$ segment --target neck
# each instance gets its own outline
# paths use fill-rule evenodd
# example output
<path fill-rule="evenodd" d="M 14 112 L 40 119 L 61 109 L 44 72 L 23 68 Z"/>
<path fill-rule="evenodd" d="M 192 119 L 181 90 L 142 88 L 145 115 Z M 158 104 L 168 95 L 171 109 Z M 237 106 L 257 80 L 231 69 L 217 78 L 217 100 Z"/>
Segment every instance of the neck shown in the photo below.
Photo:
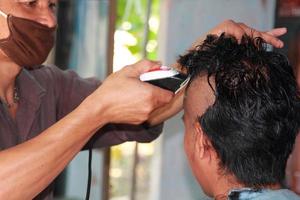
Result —
<path fill-rule="evenodd" d="M 227 199 L 228 193 L 233 189 L 237 189 L 246 187 L 242 184 L 238 183 L 238 182 L 235 177 L 224 175 L 220 175 L 217 179 L 218 181 L 214 188 L 213 193 L 214 199 L 219 200 Z"/>
<path fill-rule="evenodd" d="M 15 85 L 15 81 L 18 74 L 20 73 L 21 69 L 17 64 L 10 62 L 6 62 L 0 61 L 0 78 L 1 76 L 0 83 L 0 98 L 8 102 L 12 100 L 13 98 L 14 89 Z"/>
<path fill-rule="evenodd" d="M 229 177 L 225 176 L 221 178 L 220 177 L 219 182 L 216 186 L 214 193 L 214 199 L 219 200 L 227 199 L 228 197 L 229 192 L 234 189 L 250 188 L 240 183 L 233 177 Z M 260 188 L 263 189 L 267 189 L 276 190 L 281 188 L 281 185 L 279 184 L 274 184 L 272 185 L 267 185 Z M 221 180 L 222 179 L 224 180 Z"/>

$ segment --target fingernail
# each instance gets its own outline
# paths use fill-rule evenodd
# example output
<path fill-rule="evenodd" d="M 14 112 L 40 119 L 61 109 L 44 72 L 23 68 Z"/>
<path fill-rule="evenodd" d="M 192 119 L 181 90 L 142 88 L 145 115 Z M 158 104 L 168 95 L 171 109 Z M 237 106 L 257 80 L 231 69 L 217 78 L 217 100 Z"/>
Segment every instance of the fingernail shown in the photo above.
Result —
<path fill-rule="evenodd" d="M 284 44 L 285 43 L 281 42 L 280 41 L 279 48 L 283 48 Z"/>
<path fill-rule="evenodd" d="M 161 66 L 162 71 L 163 70 L 167 70 L 172 69 L 170 67 L 166 66 Z"/>

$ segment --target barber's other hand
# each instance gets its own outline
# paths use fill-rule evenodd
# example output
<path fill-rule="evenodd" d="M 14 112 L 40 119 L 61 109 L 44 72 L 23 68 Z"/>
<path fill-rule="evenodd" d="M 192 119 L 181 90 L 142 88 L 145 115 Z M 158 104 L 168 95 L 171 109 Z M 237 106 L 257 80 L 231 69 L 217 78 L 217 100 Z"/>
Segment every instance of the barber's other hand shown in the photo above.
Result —
<path fill-rule="evenodd" d="M 160 67 L 160 63 L 147 60 L 143 60 L 136 63 L 125 67 L 121 70 L 110 75 L 103 83 L 89 98 L 95 104 L 102 104 L 100 112 L 101 112 L 101 117 L 105 117 L 106 123 L 121 123 L 138 124 L 142 123 L 148 119 L 151 112 L 157 108 L 162 106 L 170 102 L 173 96 L 172 92 L 160 88 L 147 83 L 145 83 L 139 80 L 140 75 L 154 68 Z"/>
<path fill-rule="evenodd" d="M 263 38 L 266 42 L 272 45 L 277 48 L 281 48 L 285 45 L 284 44 L 278 37 L 283 35 L 287 32 L 287 28 L 276 28 L 269 31 L 260 31 L 250 27 L 243 23 L 232 21 L 234 20 L 225 20 L 207 33 L 205 36 L 200 38 L 194 43 L 193 48 L 202 43 L 203 39 L 209 34 L 220 35 L 223 33 L 234 36 L 236 39 L 240 40 L 244 34 L 245 34 L 252 37 L 259 37 Z"/>

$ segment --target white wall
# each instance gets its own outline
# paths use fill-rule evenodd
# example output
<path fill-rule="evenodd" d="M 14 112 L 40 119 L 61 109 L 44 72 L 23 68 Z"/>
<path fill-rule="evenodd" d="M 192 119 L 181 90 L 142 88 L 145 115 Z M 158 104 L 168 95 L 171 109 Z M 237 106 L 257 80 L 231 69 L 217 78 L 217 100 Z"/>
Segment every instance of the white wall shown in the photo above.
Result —
<path fill-rule="evenodd" d="M 197 37 L 205 33 L 210 29 L 225 19 L 232 19 L 243 22 L 260 30 L 267 30 L 273 27 L 275 11 L 275 0 L 163 0 L 161 8 L 161 22 L 159 46 L 160 50 L 159 55 L 164 64 L 172 64 L 176 60 L 177 56 L 185 51 Z M 180 119 L 182 113 L 166 123 L 163 135 L 158 143 L 157 153 L 153 173 L 153 188 L 151 200 L 188 200 L 205 199 L 196 182 L 190 172 L 183 150 L 183 124 Z"/>

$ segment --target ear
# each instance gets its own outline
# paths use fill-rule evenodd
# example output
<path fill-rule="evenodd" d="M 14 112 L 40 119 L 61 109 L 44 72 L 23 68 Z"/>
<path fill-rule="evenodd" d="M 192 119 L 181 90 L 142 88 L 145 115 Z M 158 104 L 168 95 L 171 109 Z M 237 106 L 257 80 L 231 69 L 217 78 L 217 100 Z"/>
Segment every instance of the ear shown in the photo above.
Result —
<path fill-rule="evenodd" d="M 204 138 L 203 139 L 203 134 L 204 134 L 201 126 L 199 122 L 197 121 L 194 125 L 194 129 L 196 137 L 196 143 L 195 145 L 196 155 L 199 155 L 200 158 L 203 158 L 205 154 L 205 148 L 204 144 L 205 144 L 203 140 Z"/>
<path fill-rule="evenodd" d="M 206 156 L 210 156 L 210 150 L 211 145 L 207 137 L 203 131 L 203 130 L 199 122 L 197 121 L 194 125 L 194 129 L 196 137 L 196 142 L 195 147 L 196 151 L 196 155 L 200 155 L 198 156 L 202 159 Z"/>

